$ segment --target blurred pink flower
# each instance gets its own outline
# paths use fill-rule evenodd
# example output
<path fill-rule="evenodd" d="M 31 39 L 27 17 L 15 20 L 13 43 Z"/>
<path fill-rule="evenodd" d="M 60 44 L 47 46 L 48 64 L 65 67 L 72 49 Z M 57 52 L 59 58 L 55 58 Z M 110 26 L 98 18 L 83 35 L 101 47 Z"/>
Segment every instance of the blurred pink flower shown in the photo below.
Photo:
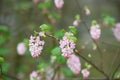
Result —
<path fill-rule="evenodd" d="M 87 69 L 83 69 L 81 72 L 83 76 L 83 78 L 87 78 L 90 74 L 90 73 Z"/>
<path fill-rule="evenodd" d="M 94 25 L 92 25 L 90 29 L 90 33 L 91 37 L 95 40 L 98 40 L 99 39 L 101 34 L 101 30 L 98 24 Z"/>
<path fill-rule="evenodd" d="M 35 36 L 37 37 L 31 36 L 29 42 L 29 51 L 30 51 L 33 58 L 37 58 L 41 53 L 43 49 L 44 44 L 45 42 L 39 38 L 41 37 L 39 36 Z"/>
<path fill-rule="evenodd" d="M 69 58 L 70 56 L 74 51 L 73 51 L 75 47 L 75 44 L 73 40 L 68 39 L 68 38 L 66 34 L 70 34 L 71 35 L 73 33 L 68 33 L 66 32 L 63 38 L 59 41 L 61 42 L 59 42 L 62 54 L 62 56 L 66 57 L 64 58 Z"/>
<path fill-rule="evenodd" d="M 17 53 L 20 55 L 24 55 L 26 51 L 26 47 L 24 43 L 23 42 L 19 42 L 21 43 L 18 43 L 17 48 Z"/>
<path fill-rule="evenodd" d="M 59 9 L 61 9 L 63 7 L 64 1 L 65 0 L 54 0 L 55 6 Z"/>
<path fill-rule="evenodd" d="M 115 28 L 112 29 L 112 30 L 114 34 L 114 35 L 119 42 L 120 42 L 120 23 L 116 23 L 118 24 L 115 24 Z"/>
<path fill-rule="evenodd" d="M 79 25 L 79 21 L 78 20 L 74 20 L 76 21 L 73 21 L 73 26 L 77 27 Z"/>
<path fill-rule="evenodd" d="M 38 73 L 37 71 L 33 71 L 30 75 L 30 80 L 42 80 L 42 78 Z"/>
<path fill-rule="evenodd" d="M 67 66 L 71 69 L 74 74 L 78 75 L 80 72 L 81 68 L 81 64 L 79 58 L 74 54 L 70 55 L 70 56 L 67 60 Z"/>

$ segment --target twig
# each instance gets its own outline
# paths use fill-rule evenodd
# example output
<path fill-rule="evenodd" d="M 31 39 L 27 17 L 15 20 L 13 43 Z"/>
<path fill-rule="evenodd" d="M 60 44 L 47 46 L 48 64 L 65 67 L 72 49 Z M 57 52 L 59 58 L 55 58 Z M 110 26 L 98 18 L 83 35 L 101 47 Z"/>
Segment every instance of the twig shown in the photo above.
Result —
<path fill-rule="evenodd" d="M 113 66 L 115 61 L 117 58 L 119 51 L 119 49 L 117 49 L 117 50 L 114 57 L 113 58 L 112 62 L 111 62 L 109 74 L 111 73 L 112 69 Z"/>
<path fill-rule="evenodd" d="M 116 68 L 113 73 L 112 78 L 114 78 L 115 74 L 118 70 L 120 67 L 120 63 Z"/>
<path fill-rule="evenodd" d="M 58 69 L 59 69 L 60 66 L 58 65 L 55 69 L 55 71 L 51 79 L 52 80 L 54 80 L 55 77 Z"/>

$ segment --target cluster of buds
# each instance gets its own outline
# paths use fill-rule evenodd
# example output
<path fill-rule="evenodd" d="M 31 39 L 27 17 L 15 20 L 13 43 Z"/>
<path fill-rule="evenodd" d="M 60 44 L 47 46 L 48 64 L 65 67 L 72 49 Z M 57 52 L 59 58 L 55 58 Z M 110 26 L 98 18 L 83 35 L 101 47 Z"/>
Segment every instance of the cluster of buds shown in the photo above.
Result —
<path fill-rule="evenodd" d="M 31 52 L 31 56 L 34 58 L 37 58 L 41 53 L 42 52 L 45 41 L 40 39 L 42 38 L 40 37 L 44 36 L 44 32 L 40 32 L 38 36 L 31 36 L 29 42 L 29 51 Z"/>

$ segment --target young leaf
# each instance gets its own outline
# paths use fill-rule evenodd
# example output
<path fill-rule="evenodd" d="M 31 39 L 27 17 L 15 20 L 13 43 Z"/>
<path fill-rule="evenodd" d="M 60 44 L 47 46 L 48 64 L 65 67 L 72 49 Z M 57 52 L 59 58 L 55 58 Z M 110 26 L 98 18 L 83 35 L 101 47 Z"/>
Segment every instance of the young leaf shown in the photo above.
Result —
<path fill-rule="evenodd" d="M 0 57 L 0 63 L 4 62 L 4 58 L 2 57 Z"/>
<path fill-rule="evenodd" d="M 40 26 L 40 29 L 43 31 L 49 30 L 50 28 L 51 27 L 45 24 L 44 24 Z"/>
<path fill-rule="evenodd" d="M 74 34 L 78 33 L 77 32 L 77 29 L 73 26 L 69 26 L 69 30 Z"/>

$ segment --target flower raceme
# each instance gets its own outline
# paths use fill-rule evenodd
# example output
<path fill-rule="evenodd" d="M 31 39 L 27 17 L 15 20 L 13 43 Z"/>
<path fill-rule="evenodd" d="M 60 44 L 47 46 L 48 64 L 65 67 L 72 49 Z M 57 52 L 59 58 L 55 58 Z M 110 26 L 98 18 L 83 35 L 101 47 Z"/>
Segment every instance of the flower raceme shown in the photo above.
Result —
<path fill-rule="evenodd" d="M 81 68 L 81 64 L 79 58 L 74 54 L 70 55 L 70 56 L 67 60 L 67 66 L 71 69 L 74 74 L 78 75 L 80 72 Z"/>
<path fill-rule="evenodd" d="M 41 53 L 43 49 L 44 43 L 45 43 L 42 39 L 41 41 L 41 36 L 45 36 L 44 35 L 43 33 L 39 33 L 39 36 L 34 37 L 36 36 L 31 36 L 29 42 L 29 51 L 31 52 L 31 56 L 34 58 L 40 57 L 39 56 Z"/>
<path fill-rule="evenodd" d="M 118 23 L 114 26 L 116 27 L 112 29 L 112 30 L 114 34 L 114 35 L 119 42 L 120 42 L 120 23 Z"/>
<path fill-rule="evenodd" d="M 65 0 L 54 0 L 55 6 L 59 9 L 61 9 L 63 7 L 64 1 Z"/>
<path fill-rule="evenodd" d="M 98 40 L 100 38 L 101 32 L 100 26 L 97 24 L 96 25 L 92 25 L 90 29 L 90 34 L 91 36 L 94 40 Z"/>
<path fill-rule="evenodd" d="M 75 44 L 73 40 L 68 39 L 69 34 L 70 35 L 74 35 L 71 33 L 66 32 L 64 36 L 60 41 L 61 42 L 59 42 L 62 54 L 62 56 L 66 57 L 64 58 L 69 58 L 72 53 L 74 52 Z"/>

